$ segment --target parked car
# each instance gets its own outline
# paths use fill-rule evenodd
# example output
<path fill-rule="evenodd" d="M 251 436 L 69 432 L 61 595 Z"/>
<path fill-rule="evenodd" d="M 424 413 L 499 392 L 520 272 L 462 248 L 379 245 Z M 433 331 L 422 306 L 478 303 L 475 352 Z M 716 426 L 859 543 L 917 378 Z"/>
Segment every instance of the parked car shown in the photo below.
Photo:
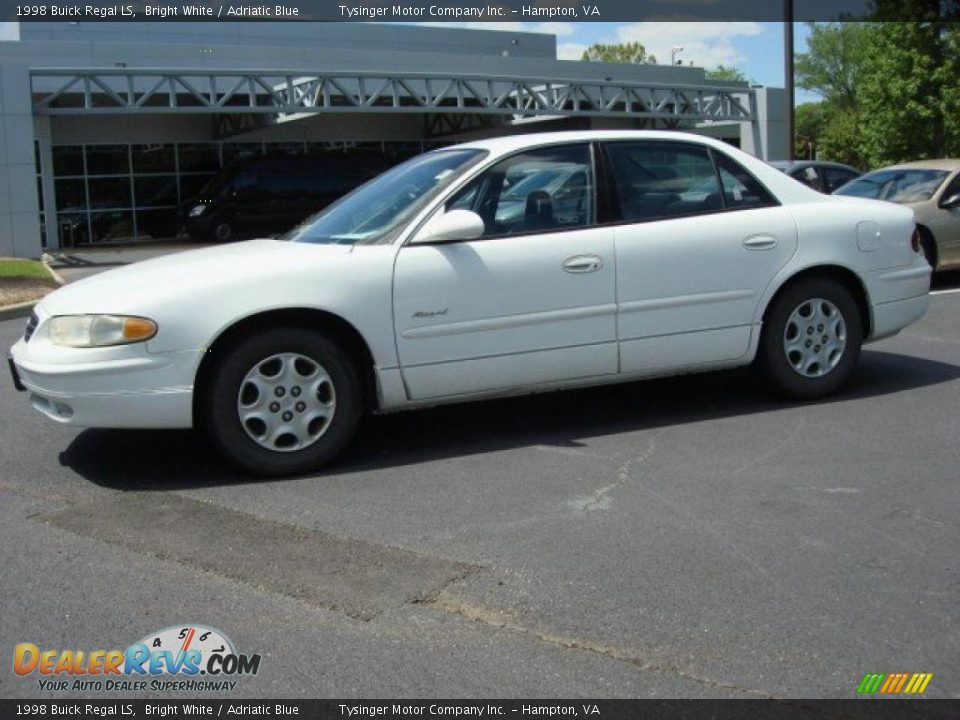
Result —
<path fill-rule="evenodd" d="M 836 195 L 870 198 L 906 205 L 914 210 L 924 254 L 931 266 L 937 271 L 960 267 L 960 159 L 918 161 L 884 168 L 868 173 L 838 189 Z"/>
<path fill-rule="evenodd" d="M 774 161 L 770 164 L 795 179 L 824 194 L 829 194 L 848 182 L 860 176 L 863 172 L 853 167 L 842 163 L 802 160 L 795 161 Z"/>
<path fill-rule="evenodd" d="M 372 153 L 338 155 L 265 157 L 240 160 L 223 169 L 208 182 L 197 195 L 183 204 L 180 215 L 185 228 L 192 239 L 225 242 L 245 237 L 270 235 L 288 231 L 298 223 L 389 167 L 392 163 L 386 156 Z"/>
<path fill-rule="evenodd" d="M 284 237 L 195 250 L 120 268 L 65 286 L 41 300 L 11 355 L 14 379 L 36 409 L 58 422 L 81 427 L 202 428 L 214 447 L 247 472 L 274 475 L 312 471 L 342 452 L 366 413 L 748 365 L 755 361 L 775 388 L 795 398 L 821 398 L 839 389 L 854 372 L 862 343 L 890 336 L 921 317 L 927 309 L 930 270 L 916 242 L 913 212 L 893 204 L 820 195 L 749 155 L 707 137 L 671 132 L 606 131 L 539 134 L 476 141 L 418 156 L 386 172 L 316 215 Z M 567 179 L 582 173 L 585 183 L 531 183 L 520 213 L 501 211 L 517 202 L 507 188 L 541 173 L 554 178 L 559 167 Z M 556 195 L 574 190 L 580 200 L 564 196 L 559 214 Z"/>

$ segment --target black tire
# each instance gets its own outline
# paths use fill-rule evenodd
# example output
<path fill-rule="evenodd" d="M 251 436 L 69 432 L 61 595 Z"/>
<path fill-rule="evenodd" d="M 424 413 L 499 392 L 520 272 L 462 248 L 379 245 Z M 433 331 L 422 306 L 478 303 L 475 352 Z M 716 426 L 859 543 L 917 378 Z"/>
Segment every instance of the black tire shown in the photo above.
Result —
<path fill-rule="evenodd" d="M 937 267 L 937 248 L 936 243 L 932 235 L 928 229 L 923 226 L 919 227 L 921 248 L 926 260 L 935 271 Z"/>
<path fill-rule="evenodd" d="M 315 470 L 335 459 L 355 435 L 362 413 L 362 385 L 351 359 L 337 344 L 321 334 L 294 327 L 283 327 L 265 331 L 242 340 L 224 351 L 224 355 L 211 370 L 201 393 L 198 409 L 201 426 L 218 452 L 240 469 L 258 476 L 280 476 L 300 474 Z M 259 441 L 252 436 L 241 419 L 240 397 L 241 387 L 251 373 L 268 359 L 282 354 L 294 354 L 315 362 L 326 375 L 330 385 L 323 392 L 333 399 L 332 417 L 321 424 L 322 430 L 314 441 L 308 433 L 302 436 L 312 443 L 300 449 L 268 449 L 266 435 Z M 290 394 L 280 399 L 292 406 L 294 397 L 291 384 Z M 284 405 L 282 415 L 295 411 Z M 267 418 L 280 423 L 276 418 Z"/>
<path fill-rule="evenodd" d="M 216 218 L 211 221 L 209 232 L 209 240 L 213 242 L 229 242 L 235 239 L 235 233 L 232 224 L 223 218 Z"/>
<path fill-rule="evenodd" d="M 814 399 L 833 394 L 850 379 L 858 361 L 863 338 L 863 321 L 857 304 L 849 291 L 838 282 L 825 278 L 811 278 L 799 280 L 785 288 L 772 302 L 765 317 L 758 351 L 757 364 L 777 391 L 789 397 L 797 399 Z M 791 319 L 795 311 L 800 312 L 801 306 L 815 299 L 827 300 L 826 308 L 831 303 L 841 316 L 845 336 L 842 350 L 829 361 L 821 364 L 804 362 L 804 356 L 795 352 L 788 357 L 786 337 L 790 323 L 790 332 L 796 330 L 802 332 L 802 345 L 807 341 L 806 329 L 814 330 L 810 340 L 816 342 L 817 325 L 801 329 Z M 809 374 L 794 368 L 793 362 L 808 370 Z M 813 352 L 823 346 L 815 344 L 805 352 Z"/>

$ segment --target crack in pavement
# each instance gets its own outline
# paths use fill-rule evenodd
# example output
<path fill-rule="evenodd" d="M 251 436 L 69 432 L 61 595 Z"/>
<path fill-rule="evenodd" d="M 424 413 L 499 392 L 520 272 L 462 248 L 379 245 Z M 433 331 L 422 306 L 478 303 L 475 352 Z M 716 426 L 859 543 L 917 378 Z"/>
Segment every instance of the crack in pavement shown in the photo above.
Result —
<path fill-rule="evenodd" d="M 609 494 L 632 479 L 631 474 L 634 466 L 641 464 L 650 458 L 658 449 L 657 438 L 663 431 L 662 430 L 652 434 L 648 439 L 648 447 L 639 455 L 630 458 L 616 469 L 616 480 L 598 489 L 588 496 L 582 496 L 568 503 L 581 511 L 588 512 L 594 510 L 607 510 L 613 504 Z"/>
<path fill-rule="evenodd" d="M 541 643 L 565 649 L 590 653 L 636 666 L 640 671 L 670 674 L 712 689 L 733 691 L 764 699 L 783 699 L 773 694 L 702 676 L 674 665 L 666 665 L 646 658 L 638 651 L 588 640 L 573 638 L 559 634 L 531 629 L 495 610 L 472 604 L 446 593 L 440 593 L 435 599 L 423 605 L 441 612 L 461 617 L 495 630 L 510 632 Z"/>

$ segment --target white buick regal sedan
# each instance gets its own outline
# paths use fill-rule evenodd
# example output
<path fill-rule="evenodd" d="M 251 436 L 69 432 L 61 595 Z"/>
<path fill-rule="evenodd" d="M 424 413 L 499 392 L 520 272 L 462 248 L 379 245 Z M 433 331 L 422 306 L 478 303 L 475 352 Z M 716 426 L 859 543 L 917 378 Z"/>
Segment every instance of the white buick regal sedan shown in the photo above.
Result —
<path fill-rule="evenodd" d="M 14 380 L 36 409 L 57 422 L 81 426 L 139 428 L 201 428 L 220 452 L 245 471 L 269 476 L 303 472 L 324 465 L 344 449 L 365 413 L 755 364 L 777 390 L 797 398 L 816 398 L 834 392 L 852 376 L 862 343 L 890 336 L 922 316 L 927 308 L 930 276 L 910 209 L 877 201 L 823 196 L 753 157 L 712 139 L 674 132 L 597 131 L 526 135 L 471 142 L 421 155 L 390 170 L 304 222 L 285 237 L 196 250 L 117 269 L 61 288 L 38 304 L 22 339 L 11 349 Z"/>

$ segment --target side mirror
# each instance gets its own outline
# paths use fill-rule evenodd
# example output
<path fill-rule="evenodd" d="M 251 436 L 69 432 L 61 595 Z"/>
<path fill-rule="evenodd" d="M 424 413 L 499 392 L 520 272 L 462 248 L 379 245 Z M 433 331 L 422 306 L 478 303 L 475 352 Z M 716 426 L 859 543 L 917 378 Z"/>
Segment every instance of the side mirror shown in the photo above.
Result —
<path fill-rule="evenodd" d="M 940 201 L 940 207 L 946 209 L 952 209 L 960 206 L 960 193 L 955 193 Z"/>
<path fill-rule="evenodd" d="M 471 211 L 463 209 L 455 209 L 432 217 L 412 241 L 416 244 L 449 242 L 471 240 L 482 236 L 485 230 L 484 220 L 477 214 Z"/>

